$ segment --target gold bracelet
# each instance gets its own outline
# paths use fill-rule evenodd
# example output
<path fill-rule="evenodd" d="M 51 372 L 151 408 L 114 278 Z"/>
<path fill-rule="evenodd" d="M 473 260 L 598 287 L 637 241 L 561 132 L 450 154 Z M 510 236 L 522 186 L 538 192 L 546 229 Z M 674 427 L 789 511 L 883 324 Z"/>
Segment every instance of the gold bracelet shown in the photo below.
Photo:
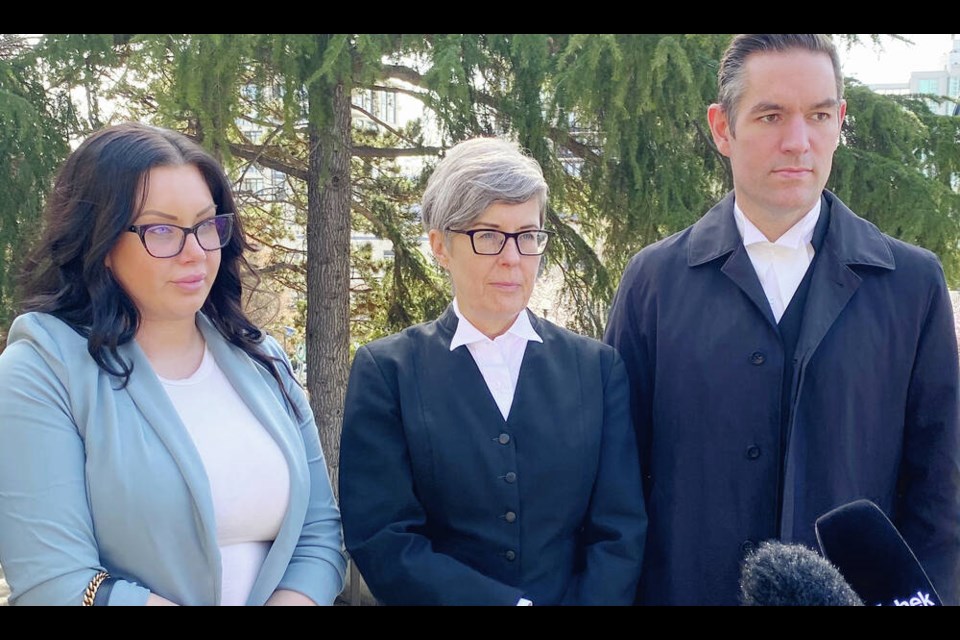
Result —
<path fill-rule="evenodd" d="M 93 606 L 98 589 L 104 580 L 110 577 L 106 571 L 100 571 L 88 584 L 84 592 L 82 603 L 82 606 Z"/>

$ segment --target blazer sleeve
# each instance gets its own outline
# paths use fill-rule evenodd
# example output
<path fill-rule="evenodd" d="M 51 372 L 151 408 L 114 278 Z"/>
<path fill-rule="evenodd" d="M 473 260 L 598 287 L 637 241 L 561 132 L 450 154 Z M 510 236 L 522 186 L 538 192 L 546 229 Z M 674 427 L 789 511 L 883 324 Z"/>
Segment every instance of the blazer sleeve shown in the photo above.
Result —
<path fill-rule="evenodd" d="M 102 569 L 86 489 L 84 444 L 72 416 L 71 401 L 62 378 L 65 364 L 47 361 L 29 340 L 20 340 L 8 346 L 0 358 L 0 458 L 0 561 L 11 590 L 10 603 L 20 605 L 80 605 L 86 584 Z M 145 601 L 148 592 L 140 587 L 134 597 Z"/>
<path fill-rule="evenodd" d="M 899 498 L 894 521 L 927 573 L 945 604 L 960 605 L 960 411 L 960 371 L 954 315 L 942 269 L 937 261 L 934 287 L 925 324 L 920 335 L 906 403 L 904 446 L 899 483 Z"/>
<path fill-rule="evenodd" d="M 288 589 L 302 593 L 321 605 L 332 605 L 345 584 L 346 560 L 343 554 L 343 543 L 340 514 L 333 491 L 314 416 L 305 393 L 290 375 L 290 365 L 282 349 L 270 338 L 268 344 L 271 353 L 282 360 L 280 368 L 287 392 L 299 412 L 299 418 L 291 411 L 291 420 L 298 424 L 306 453 L 310 482 L 309 501 L 303 526 L 293 555 L 277 589 Z"/>
<path fill-rule="evenodd" d="M 340 456 L 340 499 L 346 547 L 376 599 L 385 605 L 516 605 L 523 595 L 522 591 L 493 579 L 448 555 L 435 551 L 428 535 L 426 513 L 418 498 L 405 433 L 400 395 L 395 374 L 385 373 L 368 347 L 364 346 L 357 350 L 351 370 L 346 396 Z"/>
<path fill-rule="evenodd" d="M 564 604 L 589 605 L 628 605 L 634 602 L 642 564 L 647 524 L 637 446 L 629 409 L 629 384 L 623 361 L 612 352 L 612 366 L 607 367 L 603 398 L 603 413 L 602 438 L 597 473 L 589 507 L 580 536 L 581 552 L 584 558 L 584 570 L 574 578 L 564 597 Z"/>

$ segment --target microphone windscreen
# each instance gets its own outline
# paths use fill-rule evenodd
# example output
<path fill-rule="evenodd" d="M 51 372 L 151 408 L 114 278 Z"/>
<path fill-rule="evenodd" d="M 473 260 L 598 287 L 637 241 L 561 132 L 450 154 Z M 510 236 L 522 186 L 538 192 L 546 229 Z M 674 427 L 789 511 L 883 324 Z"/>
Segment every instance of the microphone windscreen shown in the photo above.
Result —
<path fill-rule="evenodd" d="M 909 546 L 883 511 L 871 501 L 862 499 L 838 507 L 819 517 L 815 524 L 816 536 L 823 556 L 836 566 L 844 578 L 867 605 L 898 606 L 938 606 L 942 603 L 927 575 Z"/>
<path fill-rule="evenodd" d="M 741 571 L 740 596 L 741 603 L 746 606 L 862 606 L 862 601 L 834 566 L 815 551 L 803 545 L 764 540 L 757 549 L 746 557 Z"/>

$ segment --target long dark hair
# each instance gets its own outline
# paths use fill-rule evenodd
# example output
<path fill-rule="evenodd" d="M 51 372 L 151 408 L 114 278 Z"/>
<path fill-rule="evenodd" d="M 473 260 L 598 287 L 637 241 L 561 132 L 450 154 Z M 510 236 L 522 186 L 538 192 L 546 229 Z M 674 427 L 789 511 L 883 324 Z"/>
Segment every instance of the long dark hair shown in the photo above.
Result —
<path fill-rule="evenodd" d="M 145 203 L 149 170 L 159 166 L 196 165 L 206 182 L 219 213 L 237 212 L 229 181 L 219 163 L 198 144 L 178 132 L 133 122 L 102 128 L 83 141 L 60 168 L 44 211 L 44 228 L 40 241 L 26 260 L 22 280 L 23 311 L 42 311 L 58 317 L 87 339 L 89 353 L 103 370 L 122 379 L 122 387 L 128 383 L 133 367 L 119 356 L 118 347 L 133 339 L 140 324 L 140 312 L 104 263 L 106 257 Z M 221 250 L 221 264 L 216 278 L 201 310 L 224 337 L 265 367 L 277 381 L 289 401 L 277 366 L 284 361 L 267 355 L 260 347 L 264 336 L 243 311 L 242 297 L 244 285 L 255 289 L 261 279 L 243 255 L 245 250 L 253 250 L 246 239 L 239 215 L 235 215 L 231 239 Z"/>

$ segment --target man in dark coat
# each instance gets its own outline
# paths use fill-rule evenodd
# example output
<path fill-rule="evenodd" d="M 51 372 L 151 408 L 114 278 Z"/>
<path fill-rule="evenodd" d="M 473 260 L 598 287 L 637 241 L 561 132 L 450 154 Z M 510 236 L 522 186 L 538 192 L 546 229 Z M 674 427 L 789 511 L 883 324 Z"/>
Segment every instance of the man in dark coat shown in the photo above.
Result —
<path fill-rule="evenodd" d="M 864 497 L 876 503 L 891 519 L 919 559 L 945 604 L 957 604 L 960 567 L 960 438 L 957 347 L 952 310 L 941 264 L 933 253 L 889 237 L 851 211 L 825 187 L 846 109 L 838 55 L 828 37 L 802 34 L 738 35 L 724 56 L 718 73 L 719 103 L 709 106 L 708 119 L 717 149 L 730 160 L 735 189 L 690 228 L 641 250 L 627 267 L 613 305 L 605 339 L 622 353 L 631 382 L 631 409 L 638 434 L 649 531 L 637 601 L 646 604 L 738 604 L 740 563 L 762 540 L 775 539 L 817 547 L 813 522 L 828 510 Z"/>

